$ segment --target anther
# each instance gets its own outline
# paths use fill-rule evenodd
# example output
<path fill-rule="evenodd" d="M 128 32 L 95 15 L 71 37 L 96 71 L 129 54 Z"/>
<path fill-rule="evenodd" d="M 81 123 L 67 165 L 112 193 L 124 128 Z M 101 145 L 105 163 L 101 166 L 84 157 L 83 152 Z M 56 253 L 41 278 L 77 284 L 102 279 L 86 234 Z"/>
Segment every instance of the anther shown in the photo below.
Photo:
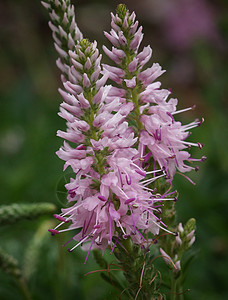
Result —
<path fill-rule="evenodd" d="M 146 162 L 148 161 L 152 154 L 153 153 L 149 152 L 144 156 L 143 160 Z"/>
<path fill-rule="evenodd" d="M 146 176 L 146 172 L 139 169 L 136 169 L 135 171 L 142 176 L 146 177 L 144 176 Z"/>
<path fill-rule="evenodd" d="M 126 239 L 130 236 L 127 234 L 125 234 L 122 236 L 124 240 L 125 239 Z"/>
<path fill-rule="evenodd" d="M 136 199 L 134 198 L 130 198 L 126 200 L 125 203 L 126 204 L 128 204 L 134 201 Z"/>
<path fill-rule="evenodd" d="M 57 230 L 53 229 L 52 229 L 48 229 L 48 231 L 53 235 L 61 233 Z"/>
<path fill-rule="evenodd" d="M 68 220 L 67 220 L 63 217 L 56 214 L 52 215 L 58 220 L 62 222 L 67 223 L 70 221 Z"/>
<path fill-rule="evenodd" d="M 93 228 L 95 229 L 99 229 L 100 227 L 100 225 L 94 225 Z"/>
<path fill-rule="evenodd" d="M 202 126 L 200 125 L 204 122 L 204 118 L 202 117 L 198 124 L 198 126 Z"/>
<path fill-rule="evenodd" d="M 204 145 L 205 144 L 202 144 L 198 142 L 197 143 L 200 149 L 202 149 Z"/>
<path fill-rule="evenodd" d="M 98 199 L 104 202 L 108 201 L 107 200 L 104 196 L 100 195 L 99 194 Z"/>

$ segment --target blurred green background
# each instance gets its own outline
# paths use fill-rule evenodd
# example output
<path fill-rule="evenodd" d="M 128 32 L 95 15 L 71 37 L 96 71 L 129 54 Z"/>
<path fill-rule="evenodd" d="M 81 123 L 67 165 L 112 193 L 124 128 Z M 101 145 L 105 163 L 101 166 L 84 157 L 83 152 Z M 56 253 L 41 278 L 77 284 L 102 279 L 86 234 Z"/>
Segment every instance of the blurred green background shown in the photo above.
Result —
<path fill-rule="evenodd" d="M 183 108 L 196 104 L 196 110 L 181 116 L 181 122 L 187 123 L 197 117 L 204 117 L 205 121 L 201 127 L 193 130 L 192 140 L 199 141 L 206 146 L 201 150 L 193 149 L 193 157 L 207 156 L 207 160 L 201 164 L 199 172 L 189 175 L 197 184 L 193 186 L 181 176 L 176 175 L 175 183 L 180 195 L 176 208 L 178 212 L 178 220 L 184 223 L 191 217 L 195 217 L 197 221 L 197 237 L 194 248 L 199 250 L 196 259 L 192 265 L 185 285 L 192 290 L 185 294 L 185 299 L 228 299 L 227 281 L 228 277 L 228 208 L 227 204 L 228 192 L 228 155 L 227 90 L 228 74 L 227 51 L 228 29 L 228 4 L 226 0 L 211 1 L 207 0 L 162 0 L 130 0 L 123 1 L 131 11 L 135 10 L 138 20 L 144 28 L 144 45 L 150 44 L 153 49 L 153 62 L 159 62 L 167 72 L 161 78 L 163 87 L 172 88 L 173 93 L 179 100 L 179 108 Z M 51 202 L 57 206 L 57 213 L 65 204 L 65 195 L 60 191 L 65 179 L 62 172 L 63 162 L 58 159 L 55 153 L 62 144 L 62 140 L 56 137 L 56 130 L 65 128 L 64 122 L 57 114 L 61 98 L 56 89 L 61 85 L 55 61 L 57 57 L 48 25 L 48 14 L 38 0 L 1 0 L 0 6 L 0 178 L 1 204 Z M 18 259 L 29 281 L 29 285 L 34 299 L 111 299 L 118 299 L 119 292 L 101 280 L 99 273 L 84 276 L 87 272 L 99 269 L 91 255 L 86 265 L 84 265 L 85 254 L 79 249 L 70 254 L 61 246 L 68 238 L 67 234 L 52 238 L 46 231 L 54 221 L 52 217 L 43 217 L 35 221 L 22 221 L 14 225 L 0 226 L 0 247 Z M 119 1 L 103 0 L 79 0 L 74 2 L 76 9 L 76 20 L 83 34 L 91 40 L 97 39 L 100 46 L 104 43 L 109 44 L 103 37 L 103 30 L 110 31 L 110 12 L 114 10 Z M 15 280 L 0 270 L 0 299 L 23 299 Z M 111 262 L 115 257 L 107 257 Z"/>

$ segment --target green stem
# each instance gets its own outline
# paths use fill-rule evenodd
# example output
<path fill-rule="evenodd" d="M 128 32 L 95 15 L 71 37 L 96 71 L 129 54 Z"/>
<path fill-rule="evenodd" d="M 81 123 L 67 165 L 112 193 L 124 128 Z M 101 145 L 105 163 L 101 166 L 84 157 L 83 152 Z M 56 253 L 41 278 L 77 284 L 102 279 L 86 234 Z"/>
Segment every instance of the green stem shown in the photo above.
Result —
<path fill-rule="evenodd" d="M 169 272 L 172 272 L 171 277 L 171 300 L 176 300 L 177 290 L 177 284 L 174 272 L 172 270 Z"/>
<path fill-rule="evenodd" d="M 140 120 L 140 107 L 138 101 L 138 94 L 137 89 L 133 89 L 131 92 L 132 96 L 132 100 L 135 106 L 134 112 L 136 117 L 136 119 L 135 119 L 137 124 L 138 132 L 140 132 L 144 127 L 141 121 Z"/>
<path fill-rule="evenodd" d="M 31 300 L 31 298 L 27 285 L 25 281 L 22 277 L 19 277 L 18 279 L 17 277 L 17 281 L 19 285 L 24 296 L 24 299 L 29 300 Z"/>

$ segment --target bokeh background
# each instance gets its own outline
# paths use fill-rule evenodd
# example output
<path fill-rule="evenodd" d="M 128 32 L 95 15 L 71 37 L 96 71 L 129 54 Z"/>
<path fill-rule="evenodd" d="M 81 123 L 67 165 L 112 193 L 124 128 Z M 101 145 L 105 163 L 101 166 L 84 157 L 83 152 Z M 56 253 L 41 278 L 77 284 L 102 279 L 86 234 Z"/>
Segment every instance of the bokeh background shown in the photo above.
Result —
<path fill-rule="evenodd" d="M 161 78 L 163 87 L 172 88 L 173 93 L 179 100 L 179 108 L 183 108 L 196 104 L 195 110 L 180 116 L 181 121 L 186 123 L 197 117 L 204 117 L 205 121 L 200 128 L 193 129 L 192 139 L 205 145 L 202 150 L 193 149 L 193 156 L 198 157 L 206 154 L 207 160 L 201 164 L 198 172 L 190 175 L 197 185 L 193 185 L 177 174 L 174 182 L 180 194 L 176 207 L 178 212 L 178 220 L 184 223 L 191 217 L 195 217 L 197 221 L 197 238 L 194 247 L 197 251 L 197 255 L 191 267 L 185 285 L 192 290 L 184 295 L 185 299 L 198 299 L 203 300 L 228 299 L 228 216 L 228 184 L 227 180 L 228 158 L 227 88 L 228 84 L 227 42 L 228 38 L 228 2 L 224 0 L 122 0 L 131 11 L 135 11 L 138 19 L 144 28 L 144 45 L 150 44 L 153 49 L 153 62 L 159 62 L 167 72 Z M 64 121 L 57 114 L 61 98 L 56 89 L 60 86 L 59 72 L 55 64 L 56 56 L 48 23 L 48 14 L 38 0 L 1 0 L 0 5 L 0 171 L 0 192 L 1 204 L 51 202 L 56 205 L 57 211 L 65 205 L 64 182 L 71 175 L 62 173 L 63 162 L 54 155 L 63 142 L 55 136 L 57 129 L 65 129 Z M 86 265 L 83 264 L 85 255 L 80 249 L 70 254 L 61 245 L 69 237 L 50 237 L 47 231 L 54 221 L 52 217 L 42 217 L 35 221 L 22 221 L 14 225 L 0 226 L 0 246 L 10 254 L 17 258 L 26 275 L 34 299 L 102 299 L 118 299 L 119 293 L 111 286 L 103 282 L 98 273 L 85 276 L 87 272 L 99 269 L 91 255 Z M 75 5 L 77 23 L 84 35 L 91 40 L 97 39 L 100 46 L 104 43 L 109 46 L 103 35 L 103 30 L 110 31 L 110 12 L 115 10 L 118 1 L 104 0 L 78 0 L 72 1 Z M 15 280 L 0 270 L 0 299 L 23 299 Z M 115 258 L 109 256 L 109 262 Z"/>

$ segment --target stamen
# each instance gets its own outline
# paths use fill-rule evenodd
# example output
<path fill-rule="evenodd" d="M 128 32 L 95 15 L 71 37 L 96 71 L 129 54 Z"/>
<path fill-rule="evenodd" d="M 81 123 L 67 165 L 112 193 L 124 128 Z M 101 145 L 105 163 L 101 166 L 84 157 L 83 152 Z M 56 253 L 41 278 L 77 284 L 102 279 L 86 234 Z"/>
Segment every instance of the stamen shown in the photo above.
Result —
<path fill-rule="evenodd" d="M 118 172 L 120 179 L 121 187 L 123 187 L 123 183 L 121 173 L 119 167 L 118 168 Z"/>
<path fill-rule="evenodd" d="M 54 229 L 55 230 L 60 227 L 64 224 L 66 223 L 64 222 L 62 222 L 58 224 Z"/>
<path fill-rule="evenodd" d="M 48 229 L 48 231 L 53 235 L 61 233 L 57 230 L 53 229 L 52 229 Z"/>
<path fill-rule="evenodd" d="M 131 185 L 131 179 L 130 175 L 126 174 L 125 179 L 126 177 L 126 181 L 128 185 Z"/>
<path fill-rule="evenodd" d="M 68 221 L 63 217 L 59 215 L 55 214 L 53 216 L 58 220 L 65 223 L 70 222 Z"/>
<path fill-rule="evenodd" d="M 152 192 L 156 191 L 154 190 L 152 190 L 152 189 L 145 186 L 142 186 L 142 188 Z"/>
<path fill-rule="evenodd" d="M 163 174 L 156 177 L 153 177 L 149 179 L 145 180 L 141 182 L 143 185 L 144 186 L 146 186 L 153 182 L 159 178 L 166 176 L 166 174 Z"/>
<path fill-rule="evenodd" d="M 176 122 L 175 121 L 175 120 L 173 116 L 170 112 L 166 112 L 167 115 L 172 119 L 172 123 Z"/>
<path fill-rule="evenodd" d="M 85 259 L 84 264 L 86 264 L 88 258 L 93 245 L 96 237 L 96 236 L 95 234 L 92 240 L 91 244 L 87 253 L 87 255 Z"/>
<path fill-rule="evenodd" d="M 98 196 L 99 200 L 100 200 L 104 202 L 108 201 L 107 200 L 106 197 L 102 196 L 104 195 L 100 195 Z"/>
<path fill-rule="evenodd" d="M 177 111 L 173 112 L 172 115 L 173 115 L 184 112 L 191 110 L 194 110 L 196 106 L 197 105 L 193 105 L 192 107 L 187 108 Z"/>
<path fill-rule="evenodd" d="M 183 173 L 178 172 L 176 173 L 184 177 L 190 182 L 194 185 L 196 185 L 196 183 L 192 181 L 189 177 L 183 174 Z"/>
<path fill-rule="evenodd" d="M 82 203 L 76 207 L 74 205 L 72 209 L 61 215 L 63 217 L 67 215 L 76 209 L 77 209 L 84 204 Z"/>
<path fill-rule="evenodd" d="M 205 144 L 202 144 L 198 142 L 197 143 L 200 149 L 202 149 L 204 145 Z"/>
<path fill-rule="evenodd" d="M 160 228 L 165 231 L 175 236 L 177 234 L 170 231 L 165 228 L 164 228 L 156 222 L 152 220 L 150 220 Z"/>
<path fill-rule="evenodd" d="M 99 229 L 101 227 L 98 223 L 97 225 L 94 225 L 93 228 L 95 229 Z"/>
<path fill-rule="evenodd" d="M 88 239 L 89 235 L 88 235 L 84 238 L 77 244 L 72 248 L 67 250 L 70 252 L 71 252 L 80 245 L 87 239 Z"/>
<path fill-rule="evenodd" d="M 203 121 L 203 117 L 201 120 L 197 119 L 194 121 L 188 124 L 184 125 L 182 125 L 181 130 L 183 131 L 191 129 L 195 127 L 197 127 L 201 125 Z"/>
<path fill-rule="evenodd" d="M 167 192 L 162 195 L 163 196 L 165 197 L 171 195 L 175 193 L 177 193 L 177 191 L 172 191 L 174 192 L 167 193 Z"/>
<path fill-rule="evenodd" d="M 139 230 L 136 228 L 136 230 L 140 235 L 143 240 L 146 241 L 146 240 Z"/>
<path fill-rule="evenodd" d="M 208 158 L 205 156 L 203 156 L 199 159 L 193 158 L 189 158 L 188 161 L 198 161 L 202 162 L 206 160 Z"/>
<path fill-rule="evenodd" d="M 136 199 L 134 198 L 130 198 L 128 199 L 123 203 L 128 204 L 134 201 Z"/>
<path fill-rule="evenodd" d="M 82 234 L 85 234 L 86 233 L 88 229 L 94 214 L 94 210 L 93 210 L 88 223 L 84 233 Z"/>
<path fill-rule="evenodd" d="M 146 176 L 146 172 L 143 170 L 138 166 L 134 163 L 130 163 L 138 169 L 134 170 L 139 174 L 145 177 Z"/>
<path fill-rule="evenodd" d="M 128 199 L 128 197 L 124 191 L 119 187 L 117 187 L 120 192 Z"/>
<path fill-rule="evenodd" d="M 108 217 L 109 219 L 109 232 L 110 244 L 112 248 L 112 228 L 111 217 L 110 212 Z M 110 208 L 111 200 L 111 190 L 109 187 L 109 204 L 108 208 Z"/>
<path fill-rule="evenodd" d="M 136 169 L 135 171 L 142 176 L 146 177 L 144 176 L 146 176 L 146 172 L 139 169 Z"/>
<path fill-rule="evenodd" d="M 152 154 L 151 152 L 147 153 L 143 158 L 144 162 L 147 162 L 150 158 Z"/>
<path fill-rule="evenodd" d="M 74 236 L 64 244 L 62 246 L 64 247 L 65 246 L 74 239 Z"/>
<path fill-rule="evenodd" d="M 199 166 L 196 166 L 195 169 L 196 173 L 199 169 Z"/>
<path fill-rule="evenodd" d="M 135 233 L 136 233 L 136 227 L 134 218 L 132 210 L 131 206 L 130 208 L 129 206 L 131 214 L 133 223 L 133 225 Z"/>
<path fill-rule="evenodd" d="M 82 232 L 82 236 L 84 236 L 85 232 L 86 220 L 86 218 L 83 223 Z"/>
<path fill-rule="evenodd" d="M 120 234 L 116 239 L 116 240 L 114 244 L 110 253 L 110 256 L 112 254 L 120 237 Z"/>
<path fill-rule="evenodd" d="M 120 222 L 118 221 L 117 223 L 121 229 L 124 235 L 126 235 L 126 233 L 123 228 Z"/>
<path fill-rule="evenodd" d="M 156 173 L 164 170 L 161 169 L 159 170 L 157 170 L 146 172 L 147 175 L 150 174 Z"/>
<path fill-rule="evenodd" d="M 202 126 L 201 125 L 204 121 L 204 120 L 203 116 L 198 124 L 198 126 Z"/>
<path fill-rule="evenodd" d="M 59 230 L 59 234 L 60 233 L 73 230 L 78 228 L 76 227 L 72 228 L 71 226 L 70 228 L 66 228 L 66 229 Z"/>

